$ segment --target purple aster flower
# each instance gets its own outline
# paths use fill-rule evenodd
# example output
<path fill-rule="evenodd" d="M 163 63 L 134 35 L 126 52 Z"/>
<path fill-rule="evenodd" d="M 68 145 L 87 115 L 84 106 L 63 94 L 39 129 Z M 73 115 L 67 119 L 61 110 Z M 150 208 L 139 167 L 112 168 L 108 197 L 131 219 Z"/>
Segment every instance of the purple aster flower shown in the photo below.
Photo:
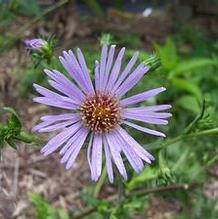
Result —
<path fill-rule="evenodd" d="M 24 40 L 24 43 L 26 48 L 31 50 L 36 51 L 40 50 L 48 45 L 48 44 L 45 40 L 38 38 L 34 39 L 30 39 L 30 40 L 28 39 Z"/>
<path fill-rule="evenodd" d="M 92 180 L 97 181 L 101 175 L 103 151 L 104 151 L 106 165 L 109 181 L 112 183 L 114 178 L 113 173 L 112 161 L 114 163 L 124 179 L 127 179 L 127 173 L 122 158 L 121 154 L 124 154 L 135 171 L 139 172 L 143 170 L 145 162 L 150 164 L 155 158 L 148 152 L 124 130 L 124 126 L 129 126 L 132 128 L 148 134 L 164 137 L 165 135 L 158 131 L 136 124 L 137 121 L 158 125 L 165 125 L 168 123 L 166 119 L 172 115 L 163 111 L 171 108 L 171 105 L 159 105 L 134 107 L 134 105 L 153 97 L 166 90 L 162 87 L 150 90 L 128 97 L 123 96 L 140 81 L 149 68 L 143 62 L 134 68 L 138 57 L 138 52 L 135 53 L 124 69 L 121 70 L 122 59 L 124 55 L 125 48 L 121 49 L 115 59 L 115 45 L 108 48 L 105 44 L 102 49 L 100 62 L 96 61 L 95 68 L 94 86 L 93 84 L 84 57 L 79 48 L 76 55 L 70 49 L 68 52 L 64 51 L 62 56 L 60 56 L 60 61 L 73 80 L 68 79 L 65 75 L 56 70 L 44 70 L 49 78 L 48 82 L 57 92 L 52 91 L 36 84 L 34 85 L 38 93 L 43 96 L 34 98 L 35 102 L 63 109 L 69 110 L 69 113 L 63 113 L 55 115 L 49 115 L 41 117 L 42 122 L 33 128 L 34 131 L 43 132 L 48 132 L 61 130 L 59 134 L 52 138 L 40 151 L 46 156 L 59 149 L 59 152 L 62 156 L 61 163 L 65 164 L 67 169 L 71 168 L 86 140 L 88 144 L 87 159 L 90 167 Z"/>

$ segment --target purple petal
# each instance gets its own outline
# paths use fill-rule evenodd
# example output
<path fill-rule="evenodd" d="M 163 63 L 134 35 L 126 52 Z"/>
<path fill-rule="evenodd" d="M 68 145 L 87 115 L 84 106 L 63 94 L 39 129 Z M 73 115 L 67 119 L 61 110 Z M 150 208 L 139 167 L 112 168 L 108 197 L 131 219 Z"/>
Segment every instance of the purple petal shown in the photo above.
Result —
<path fill-rule="evenodd" d="M 78 123 L 72 125 L 71 127 L 67 128 L 63 131 L 54 137 L 41 149 L 41 153 L 44 153 L 45 157 L 46 156 L 52 153 L 56 150 L 72 136 L 75 132 L 81 125 L 82 124 L 78 122 Z"/>
<path fill-rule="evenodd" d="M 80 105 L 81 105 L 82 100 L 81 98 L 77 98 L 79 97 L 74 95 L 76 94 L 70 89 L 68 89 L 68 87 L 62 85 L 52 80 L 48 80 L 48 83 L 54 88 L 58 91 L 67 96 L 74 101 L 75 104 Z"/>
<path fill-rule="evenodd" d="M 98 62 L 96 59 L 95 64 L 95 90 L 98 91 L 100 90 L 100 74 L 99 69 L 100 67 Z"/>
<path fill-rule="evenodd" d="M 93 169 L 91 161 L 91 154 L 93 143 L 93 133 L 91 133 L 89 143 L 87 150 L 87 160 L 90 168 L 91 174 L 92 176 L 94 171 Z"/>
<path fill-rule="evenodd" d="M 122 107 L 135 104 L 143 101 L 150 98 L 155 96 L 160 93 L 166 90 L 166 88 L 162 87 L 154 89 L 147 91 L 143 92 L 132 96 L 124 99 L 120 101 L 120 103 Z"/>
<path fill-rule="evenodd" d="M 154 112 L 152 113 L 164 110 L 167 110 L 171 108 L 171 105 L 153 105 L 151 106 L 136 107 L 134 108 L 126 108 L 123 110 L 128 110 L 126 111 L 131 110 L 132 112 L 136 111 L 135 112 L 137 111 L 139 113 L 147 113 Z"/>
<path fill-rule="evenodd" d="M 101 175 L 102 167 L 102 134 L 94 134 L 93 144 L 92 149 L 92 162 L 91 160 L 92 165 L 91 165 L 93 169 L 92 173 L 93 175 L 91 176 L 92 180 L 97 181 L 100 175 Z"/>
<path fill-rule="evenodd" d="M 64 109 L 68 109 L 73 110 L 78 108 L 79 107 L 71 102 L 65 101 L 64 100 L 62 101 L 58 100 L 60 101 L 58 101 L 54 99 L 43 97 L 37 97 L 32 99 L 34 100 L 32 101 L 46 105 L 52 106 L 55 107 Z"/>
<path fill-rule="evenodd" d="M 66 152 L 67 153 L 65 154 L 70 153 L 69 157 L 66 164 L 66 169 L 70 169 L 75 161 L 75 160 L 77 157 L 87 137 L 89 131 L 86 128 L 86 131 L 84 130 L 81 135 L 78 139 L 79 141 L 77 143 L 75 142 L 71 145 L 70 149 Z"/>
<path fill-rule="evenodd" d="M 106 86 L 107 86 L 109 75 L 112 65 L 114 56 L 115 48 L 117 46 L 113 45 L 110 47 L 110 48 L 108 56 L 108 58 L 106 66 L 105 73 L 103 79 L 103 83 L 102 88 L 104 91 Z"/>
<path fill-rule="evenodd" d="M 135 70 L 133 73 L 128 76 L 128 77 L 120 86 L 115 92 L 118 96 L 122 96 L 133 87 L 137 84 L 140 79 L 144 76 L 144 74 L 148 72 L 149 68 L 149 67 L 144 65 L 144 63 L 141 63 Z"/>
<path fill-rule="evenodd" d="M 172 115 L 171 113 L 157 112 L 147 111 L 143 111 L 140 109 L 133 109 L 129 108 L 129 109 L 127 108 L 122 110 L 122 114 L 129 115 L 136 115 L 141 117 L 142 116 L 144 118 L 154 118 L 163 119 L 171 117 Z"/>
<path fill-rule="evenodd" d="M 112 164 L 111 155 L 110 151 L 109 146 L 105 138 L 103 138 L 104 148 L 106 161 L 106 165 L 108 177 L 110 183 L 113 183 L 114 178 L 113 173 L 113 169 Z"/>
<path fill-rule="evenodd" d="M 52 115 L 44 116 L 40 118 L 43 122 L 40 123 L 33 128 L 32 131 L 39 131 L 41 129 L 53 124 L 57 122 L 63 121 L 70 120 L 70 122 L 75 122 L 79 120 L 80 119 L 80 115 L 79 115 L 75 113 L 71 114 L 66 114 L 56 115 Z M 59 124 L 58 122 L 57 124 Z"/>
<path fill-rule="evenodd" d="M 72 121 L 66 121 L 61 123 L 60 123 L 49 126 L 48 126 L 44 128 L 39 129 L 38 132 L 49 132 L 54 131 L 65 128 L 68 126 L 73 124 L 74 123 L 76 122 Z M 79 120 L 78 118 L 77 122 Z"/>
<path fill-rule="evenodd" d="M 123 138 L 124 139 L 129 143 L 134 150 L 138 155 L 139 156 L 148 163 L 151 163 L 151 160 L 154 160 L 154 157 L 149 153 L 137 142 L 123 129 L 120 127 L 118 127 L 117 130 L 119 133 Z"/>
<path fill-rule="evenodd" d="M 121 146 L 122 150 L 127 158 L 129 162 L 135 171 L 138 173 L 142 171 L 144 167 L 144 165 L 141 159 L 136 153 L 129 143 L 121 136 L 119 132 L 114 132 L 114 140 Z"/>
<path fill-rule="evenodd" d="M 81 125 L 80 127 L 68 141 L 65 145 L 60 151 L 60 154 L 63 155 L 62 160 L 61 158 L 61 163 L 66 163 L 70 157 L 70 156 L 74 150 L 78 147 L 79 143 L 81 140 L 82 136 L 85 136 L 87 133 L 87 129 L 83 127 L 81 129 Z"/>
<path fill-rule="evenodd" d="M 106 134 L 105 135 L 106 139 L 108 143 L 111 153 L 113 159 L 115 164 L 116 164 L 117 168 L 122 176 L 123 176 L 123 177 L 126 181 L 128 177 L 127 176 L 126 170 L 121 156 L 119 151 L 117 149 L 117 144 L 119 144 L 115 141 L 114 140 L 113 135 L 112 133 L 108 133 Z"/>
<path fill-rule="evenodd" d="M 124 121 L 122 122 L 125 123 L 125 124 L 130 126 L 140 131 L 153 135 L 157 136 L 166 137 L 165 134 L 161 133 L 162 132 L 157 131 L 147 128 L 134 124 L 130 122 Z"/>
<path fill-rule="evenodd" d="M 109 78 L 107 85 L 106 90 L 111 91 L 112 87 L 113 88 L 118 76 L 120 72 L 122 61 L 125 50 L 125 48 L 122 48 L 119 53 L 115 62 Z"/>
<path fill-rule="evenodd" d="M 48 89 L 36 84 L 33 84 L 33 85 L 38 93 L 48 98 L 60 100 L 63 100 L 74 103 L 75 105 L 75 102 L 71 99 L 65 96 L 63 96 Z"/>
<path fill-rule="evenodd" d="M 143 115 L 134 113 L 126 112 L 122 112 L 122 118 L 128 119 L 132 119 L 135 120 L 140 121 L 151 124 L 163 125 L 167 125 L 168 123 L 168 121 L 166 120 L 153 118 L 147 117 Z"/>
<path fill-rule="evenodd" d="M 62 114 L 54 115 L 50 115 L 42 116 L 40 119 L 44 121 L 51 121 L 53 122 L 65 120 L 76 120 L 81 117 L 80 116 L 80 115 L 76 113 L 69 113 L 67 114 Z"/>
<path fill-rule="evenodd" d="M 106 66 L 107 52 L 108 48 L 107 45 L 103 45 L 102 48 L 101 56 L 100 65 L 100 80 L 99 78 L 100 82 L 100 89 L 101 91 L 103 87 L 102 84 L 103 81 L 106 68 Z"/>
<path fill-rule="evenodd" d="M 90 91 L 86 83 L 85 84 L 85 79 L 82 71 L 72 51 L 70 50 L 69 49 L 68 54 L 65 50 L 63 53 L 63 56 L 60 56 L 59 58 L 62 64 L 68 73 L 75 79 L 76 83 L 80 86 L 81 90 L 83 90 L 86 94 L 90 93 Z"/>
<path fill-rule="evenodd" d="M 81 90 L 71 81 L 65 76 L 61 73 L 59 71 L 55 70 L 53 72 L 46 69 L 43 71 L 53 80 L 61 86 L 65 87 L 65 89 L 67 89 L 69 94 L 70 94 L 75 98 L 80 101 L 82 101 L 85 97 Z M 55 86 L 54 88 L 56 89 Z"/>
<path fill-rule="evenodd" d="M 54 92 L 50 90 L 40 86 L 41 85 L 34 84 L 34 86 L 37 92 L 44 96 L 45 97 L 40 97 L 32 99 L 36 102 L 44 103 L 43 102 L 43 100 L 48 100 L 46 105 L 49 105 L 56 106 L 57 103 L 63 103 L 63 105 L 75 108 L 76 107 L 75 102 L 71 98 L 64 96 L 61 95 Z"/>
<path fill-rule="evenodd" d="M 115 85 L 112 90 L 113 91 L 115 91 L 125 79 L 135 64 L 137 60 L 139 53 L 140 52 L 136 52 L 133 56 L 129 62 L 126 66 L 122 73 L 121 72 L 120 76 L 115 84 Z"/>
<path fill-rule="evenodd" d="M 83 132 L 84 132 L 82 124 L 75 130 L 75 131 L 74 133 L 67 142 L 62 148 L 59 153 L 61 154 L 59 155 L 64 155 L 66 152 L 71 146 L 74 142 L 79 141 L 76 139 L 80 139 L 79 138 L 82 133 Z"/>
<path fill-rule="evenodd" d="M 90 92 L 93 94 L 95 93 L 94 90 L 92 82 L 90 76 L 89 71 L 84 58 L 82 51 L 81 51 L 78 47 L 77 52 L 79 63 L 83 72 L 85 77 L 85 81 L 89 87 Z"/>
<path fill-rule="evenodd" d="M 44 121 L 40 123 L 31 129 L 33 130 L 31 131 L 35 132 L 41 129 L 42 128 L 43 128 L 54 123 L 56 121 Z"/>

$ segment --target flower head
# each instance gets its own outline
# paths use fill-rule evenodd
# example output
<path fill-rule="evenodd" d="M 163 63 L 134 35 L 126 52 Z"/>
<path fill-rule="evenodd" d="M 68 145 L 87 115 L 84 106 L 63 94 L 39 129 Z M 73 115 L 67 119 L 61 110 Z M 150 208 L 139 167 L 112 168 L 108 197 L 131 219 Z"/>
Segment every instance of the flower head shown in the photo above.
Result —
<path fill-rule="evenodd" d="M 46 48 L 48 45 L 47 41 L 44 40 L 40 38 L 35 38 L 37 39 L 28 39 L 24 40 L 25 47 L 30 50 L 35 51 L 39 51 L 43 48 Z"/>
<path fill-rule="evenodd" d="M 148 134 L 164 137 L 163 133 L 136 124 L 137 121 L 152 124 L 165 125 L 168 123 L 166 119 L 172 115 L 161 111 L 171 108 L 171 105 L 159 105 L 139 107 L 133 107 L 133 106 L 158 94 L 166 90 L 162 87 L 150 90 L 128 97 L 123 97 L 127 92 L 135 86 L 148 71 L 149 67 L 142 63 L 135 67 L 138 56 L 138 52 L 135 53 L 124 69 L 121 70 L 121 66 L 125 48 L 121 49 L 115 59 L 115 45 L 109 47 L 103 44 L 101 55 L 100 62 L 96 61 L 95 68 L 94 84 L 93 85 L 83 54 L 79 48 L 76 55 L 70 49 L 68 52 L 64 51 L 62 56 L 60 56 L 60 61 L 73 80 L 68 79 L 65 75 L 56 70 L 44 70 L 49 78 L 48 82 L 56 91 L 52 91 L 38 85 L 34 85 L 36 89 L 42 96 L 34 98 L 35 102 L 67 110 L 70 112 L 53 115 L 49 115 L 41 117 L 42 122 L 33 128 L 34 131 L 43 132 L 49 132 L 58 130 L 62 130 L 45 145 L 41 151 L 44 155 L 48 155 L 59 149 L 62 156 L 61 163 L 65 163 L 67 170 L 72 166 L 81 149 L 86 141 L 88 142 L 87 157 L 91 172 L 91 178 L 96 182 L 101 174 L 102 165 L 103 149 L 105 156 L 107 171 L 110 182 L 114 180 L 112 162 L 114 163 L 124 179 L 127 179 L 127 173 L 122 158 L 121 154 L 124 154 L 135 171 L 139 172 L 143 170 L 145 162 L 150 164 L 154 159 L 152 155 L 148 152 L 124 130 L 124 126 L 129 126 L 135 129 Z"/>

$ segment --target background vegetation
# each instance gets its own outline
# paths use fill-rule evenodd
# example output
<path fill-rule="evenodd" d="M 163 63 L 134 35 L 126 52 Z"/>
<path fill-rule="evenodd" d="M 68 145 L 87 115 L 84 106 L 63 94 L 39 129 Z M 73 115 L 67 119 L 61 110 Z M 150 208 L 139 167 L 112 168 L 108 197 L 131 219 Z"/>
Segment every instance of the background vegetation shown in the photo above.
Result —
<path fill-rule="evenodd" d="M 178 5 L 171 2 L 153 1 L 144 3 L 154 8 L 154 14 L 149 17 L 141 17 L 141 12 L 137 14 L 123 9 L 127 5 L 134 9 L 144 5 L 143 1 L 134 1 L 127 4 L 126 1 L 77 1 L 54 1 L 53 4 L 40 5 L 38 1 L 13 0 L 9 1 L 0 1 L 0 67 L 0 84 L 1 88 L 0 101 L 2 120 L 0 127 L 0 147 L 3 152 L 1 174 L 10 174 L 7 167 L 12 151 L 7 146 L 12 146 L 17 152 L 18 157 L 23 154 L 22 148 L 29 147 L 33 154 L 38 154 L 42 143 L 36 143 L 39 139 L 28 131 L 36 121 L 33 114 L 38 112 L 33 110 L 29 117 L 24 116 L 31 104 L 31 98 L 35 95 L 31 85 L 35 82 L 46 85 L 45 76 L 42 72 L 43 68 L 56 68 L 63 70 L 58 60 L 58 56 L 63 49 L 82 47 L 90 67 L 99 56 L 99 48 L 102 43 L 114 44 L 127 47 L 126 62 L 136 49 L 140 51 L 140 60 L 150 63 L 153 68 L 151 72 L 143 78 L 129 95 L 138 91 L 162 86 L 166 87 L 167 91 L 143 104 L 169 103 L 173 106 L 171 111 L 173 115 L 168 126 L 161 128 L 167 135 L 167 139 L 157 139 L 132 130 L 131 133 L 136 139 L 153 153 L 156 159 L 154 164 L 146 167 L 142 173 L 138 175 L 128 168 L 129 181 L 120 183 L 118 178 L 113 186 L 107 182 L 105 169 L 98 184 L 92 184 L 86 176 L 83 180 L 84 184 L 82 188 L 78 187 L 80 207 L 73 207 L 72 203 L 64 205 L 58 204 L 43 192 L 36 193 L 33 188 L 26 186 L 24 192 L 9 194 L 5 194 L 6 186 L 3 175 L 1 184 L 3 197 L 12 197 L 19 202 L 21 193 L 26 197 L 26 205 L 16 214 L 15 218 L 55 219 L 102 218 L 116 219 L 129 218 L 147 218 L 194 219 L 218 219 L 216 187 L 210 186 L 217 181 L 217 160 L 218 118 L 217 114 L 218 104 L 218 44 L 216 40 L 217 35 L 206 25 L 201 26 L 208 18 L 217 20 L 217 12 L 211 9 L 218 7 L 216 1 L 205 1 L 210 3 L 210 10 L 204 13 L 196 7 L 194 1 L 180 1 Z M 35 54 L 27 54 L 22 44 L 24 38 L 37 37 L 41 35 L 46 37 L 55 45 L 53 57 L 49 60 Z M 66 38 L 71 29 L 61 31 L 57 27 L 61 19 L 65 21 L 75 10 L 79 11 L 75 17 L 68 18 L 77 25 L 73 34 Z M 12 63 L 15 56 L 21 58 L 7 73 L 5 69 Z M 131 22 L 139 25 L 139 29 L 145 28 L 145 32 L 135 30 L 131 31 Z M 169 20 L 165 28 L 159 26 L 167 14 Z M 1 200 L 0 195 L 0 205 L 6 206 L 5 198 Z M 184 17 L 177 11 L 185 8 Z M 83 33 L 78 33 L 80 23 L 83 27 Z M 110 13 L 115 16 L 118 21 L 111 20 Z M 123 29 L 122 24 L 128 24 L 127 30 Z M 0 211 L 4 218 L 6 214 L 0 207 Z M 90 31 L 90 18 L 94 27 Z M 11 109 L 4 106 L 15 108 L 18 113 Z M 22 170 L 17 180 L 22 178 Z M 150 25 L 149 31 L 144 25 Z M 75 177 L 73 168 L 71 177 Z M 75 179 L 66 184 L 75 183 Z M 64 198 L 66 194 L 58 194 Z M 204 6 L 204 0 L 199 6 Z M 58 22 L 53 22 L 59 16 Z M 166 29 L 166 33 L 161 32 Z M 22 143 L 23 141 L 31 144 Z"/>

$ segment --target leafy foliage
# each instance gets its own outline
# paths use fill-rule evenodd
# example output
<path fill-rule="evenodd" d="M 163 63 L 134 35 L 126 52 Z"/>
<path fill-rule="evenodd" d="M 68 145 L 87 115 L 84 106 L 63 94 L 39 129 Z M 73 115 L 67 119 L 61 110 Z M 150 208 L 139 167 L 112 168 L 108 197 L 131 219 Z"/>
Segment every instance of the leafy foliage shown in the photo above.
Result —
<path fill-rule="evenodd" d="M 36 137 L 26 132 L 22 131 L 22 125 L 19 117 L 15 111 L 15 110 L 9 107 L 3 107 L 0 111 L 0 113 L 5 115 L 7 113 L 9 114 L 9 118 L 7 119 L 5 123 L 1 123 L 0 126 L 0 151 L 2 150 L 6 143 L 8 143 L 12 148 L 17 149 L 18 147 L 16 143 L 17 140 L 20 140 L 27 143 L 31 143 L 36 142 Z"/>
<path fill-rule="evenodd" d="M 36 213 L 36 218 L 34 219 L 69 219 L 69 217 L 67 213 L 64 209 L 54 208 L 49 205 L 50 204 L 39 195 L 35 193 L 29 193 L 29 197 L 30 201 L 33 205 Z"/>

